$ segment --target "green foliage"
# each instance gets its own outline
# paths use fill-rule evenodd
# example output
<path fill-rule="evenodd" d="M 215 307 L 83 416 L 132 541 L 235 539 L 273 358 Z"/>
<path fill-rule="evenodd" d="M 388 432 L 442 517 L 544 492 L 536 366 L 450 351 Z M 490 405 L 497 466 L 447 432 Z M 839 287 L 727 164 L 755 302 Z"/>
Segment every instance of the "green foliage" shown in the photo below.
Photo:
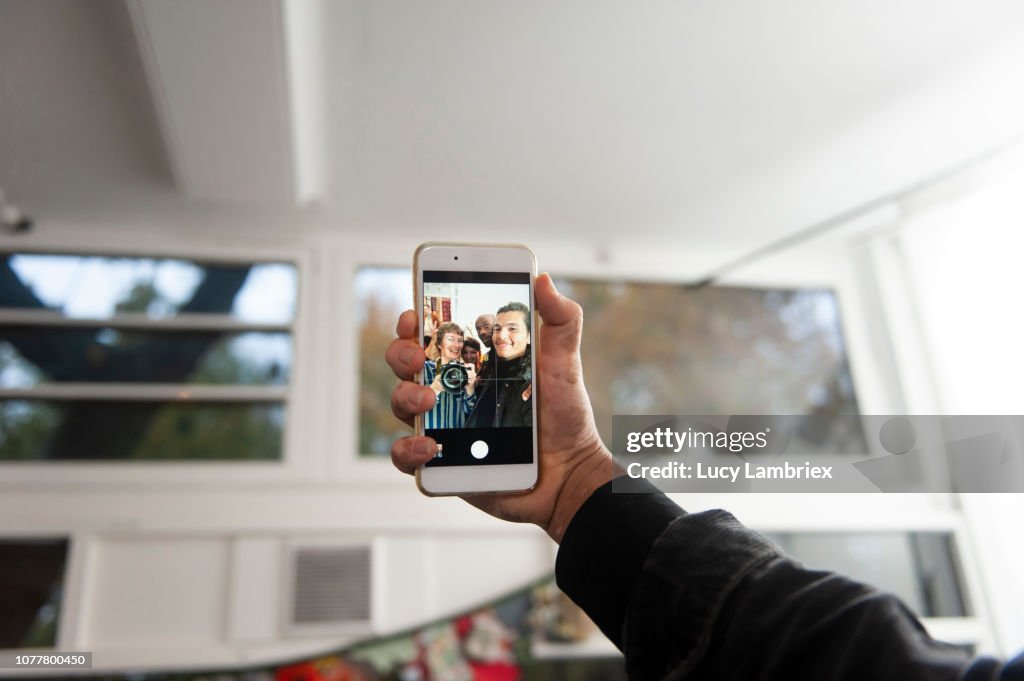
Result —
<path fill-rule="evenodd" d="M 130 458 L 150 460 L 277 460 L 281 458 L 284 415 L 285 407 L 280 405 L 219 404 L 215 405 L 174 403 L 161 407 L 143 436 L 132 449 Z"/>
<path fill-rule="evenodd" d="M 163 302 L 163 298 L 157 289 L 153 280 L 137 282 L 129 293 L 126 299 L 116 304 L 115 309 L 117 313 L 144 313 L 150 310 L 150 307 L 156 303 Z"/>
<path fill-rule="evenodd" d="M 54 406 L 41 402 L 18 400 L 6 400 L 0 403 L 0 460 L 30 460 L 43 458 L 46 445 L 60 421 L 60 411 Z"/>

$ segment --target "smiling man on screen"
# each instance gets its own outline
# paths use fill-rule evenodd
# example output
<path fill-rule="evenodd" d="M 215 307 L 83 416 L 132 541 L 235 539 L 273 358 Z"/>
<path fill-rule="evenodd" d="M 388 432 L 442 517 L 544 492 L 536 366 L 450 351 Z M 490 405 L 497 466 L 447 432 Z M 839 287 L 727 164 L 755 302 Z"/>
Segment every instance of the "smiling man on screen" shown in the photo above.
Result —
<path fill-rule="evenodd" d="M 522 303 L 510 302 L 499 309 L 496 314 L 490 339 L 494 349 L 493 367 L 486 374 L 483 387 L 474 410 L 465 424 L 470 428 L 505 427 L 532 427 L 532 381 L 530 352 L 531 334 L 530 308 Z"/>

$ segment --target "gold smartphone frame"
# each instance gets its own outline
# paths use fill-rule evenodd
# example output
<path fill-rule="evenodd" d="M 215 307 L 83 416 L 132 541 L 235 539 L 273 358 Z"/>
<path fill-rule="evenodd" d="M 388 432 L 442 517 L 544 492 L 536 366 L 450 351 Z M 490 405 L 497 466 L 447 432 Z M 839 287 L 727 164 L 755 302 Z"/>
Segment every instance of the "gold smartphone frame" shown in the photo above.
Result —
<path fill-rule="evenodd" d="M 536 309 L 535 286 L 537 275 L 536 256 L 530 248 L 522 244 L 466 243 L 454 242 L 427 242 L 419 245 L 414 253 L 412 272 L 414 311 L 417 319 L 416 330 L 417 343 L 422 343 L 422 285 L 420 263 L 423 252 L 430 248 L 499 249 L 513 249 L 525 251 L 529 256 L 531 328 L 531 367 L 534 378 L 532 394 L 533 404 L 533 422 L 532 426 L 533 460 L 532 467 L 535 473 L 532 483 L 527 487 L 505 490 L 477 490 L 436 492 L 425 488 L 421 476 L 423 466 L 418 467 L 415 474 L 416 484 L 421 493 L 428 497 L 465 496 L 484 494 L 525 494 L 536 488 L 540 475 L 539 449 L 540 403 L 541 397 L 537 385 L 537 359 L 540 349 L 539 316 Z M 425 435 L 423 414 L 417 414 L 414 420 L 414 431 L 417 436 Z M 422 369 L 414 375 L 414 382 L 422 386 Z M 459 466 L 450 469 L 461 469 L 480 470 L 489 467 Z M 509 464 L 516 467 L 530 466 L 532 464 Z M 451 271 L 489 271 L 485 270 L 460 270 Z M 509 272 L 517 270 L 493 270 Z"/>

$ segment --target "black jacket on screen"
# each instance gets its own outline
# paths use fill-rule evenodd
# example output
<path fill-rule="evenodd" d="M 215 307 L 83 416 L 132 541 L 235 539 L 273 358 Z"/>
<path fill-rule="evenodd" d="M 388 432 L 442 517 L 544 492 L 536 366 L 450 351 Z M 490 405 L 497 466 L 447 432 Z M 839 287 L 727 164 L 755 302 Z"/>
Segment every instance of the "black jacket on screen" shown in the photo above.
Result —
<path fill-rule="evenodd" d="M 479 391 L 479 396 L 475 408 L 467 419 L 466 427 L 471 428 L 506 427 L 532 427 L 532 393 L 531 349 L 528 345 L 526 352 L 521 357 L 507 361 L 495 356 L 493 363 L 482 375 L 483 386 Z"/>
<path fill-rule="evenodd" d="M 636 493 L 620 492 L 621 479 L 612 494 L 610 482 L 594 493 L 575 515 L 566 531 L 556 560 L 557 584 L 588 613 L 606 635 L 624 652 L 630 679 L 838 681 L 1024 681 L 1024 654 L 1007 663 L 990 658 L 971 659 L 963 650 L 931 640 L 913 614 L 894 596 L 832 573 L 806 569 L 724 511 L 687 514 L 645 481 L 627 481 Z"/>

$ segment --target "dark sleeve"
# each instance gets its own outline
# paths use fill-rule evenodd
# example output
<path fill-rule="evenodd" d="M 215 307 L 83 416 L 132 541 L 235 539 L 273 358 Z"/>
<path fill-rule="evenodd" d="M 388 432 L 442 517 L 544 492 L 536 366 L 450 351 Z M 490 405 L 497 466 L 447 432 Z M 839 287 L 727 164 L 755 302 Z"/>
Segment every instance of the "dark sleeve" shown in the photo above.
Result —
<path fill-rule="evenodd" d="M 775 546 L 722 510 L 688 515 L 646 483 L 636 481 L 634 489 L 652 493 L 622 493 L 619 481 L 613 494 L 610 483 L 598 490 L 581 508 L 565 532 L 556 565 L 557 584 L 592 617 L 606 635 L 624 651 L 630 679 L 780 679 L 886 680 L 1010 681 L 1022 673 L 1024 657 L 1006 665 L 991 659 L 970 660 L 962 650 L 933 641 L 898 598 L 832 573 L 809 570 L 784 556 Z"/>
<path fill-rule="evenodd" d="M 653 544 L 671 522 L 684 514 L 683 510 L 660 493 L 646 481 L 623 478 L 616 482 L 616 493 L 612 494 L 610 482 L 596 490 L 577 512 L 564 533 L 556 561 L 556 579 L 559 587 L 585 611 L 611 641 L 622 650 L 622 628 L 630 595 Z M 624 488 L 638 493 L 620 493 Z"/>

